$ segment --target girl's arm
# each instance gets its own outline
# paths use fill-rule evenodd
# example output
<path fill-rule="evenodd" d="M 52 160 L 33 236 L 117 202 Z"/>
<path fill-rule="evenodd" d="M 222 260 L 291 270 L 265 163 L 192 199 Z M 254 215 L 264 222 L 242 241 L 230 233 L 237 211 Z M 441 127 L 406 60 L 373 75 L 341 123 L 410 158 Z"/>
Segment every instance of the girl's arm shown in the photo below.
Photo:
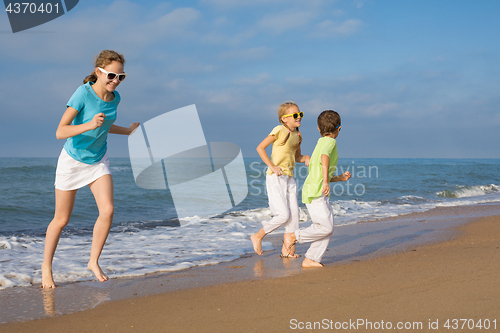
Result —
<path fill-rule="evenodd" d="M 277 174 L 277 176 L 281 176 L 282 174 L 282 170 L 280 167 L 276 167 L 272 162 L 268 156 L 265 150 L 267 147 L 275 141 L 275 136 L 273 135 L 269 135 L 260 143 L 256 149 L 259 155 L 265 164 L 270 168 L 272 172 Z"/>
<path fill-rule="evenodd" d="M 295 159 L 296 162 L 301 163 L 305 163 L 306 166 L 309 166 L 310 156 L 304 155 L 301 154 L 301 150 L 300 145 L 296 152 Z"/>
<path fill-rule="evenodd" d="M 96 128 L 102 126 L 105 117 L 104 113 L 100 113 L 95 115 L 91 121 L 87 123 L 79 125 L 71 125 L 71 124 L 78 113 L 78 111 L 72 107 L 68 107 L 62 117 L 56 132 L 57 139 L 66 139 L 83 133 Z"/>
<path fill-rule="evenodd" d="M 135 129 L 139 127 L 140 123 L 138 122 L 134 123 L 132 123 L 128 128 L 126 127 L 118 126 L 113 124 L 110 128 L 109 133 L 112 134 L 131 135 L 135 130 Z"/>

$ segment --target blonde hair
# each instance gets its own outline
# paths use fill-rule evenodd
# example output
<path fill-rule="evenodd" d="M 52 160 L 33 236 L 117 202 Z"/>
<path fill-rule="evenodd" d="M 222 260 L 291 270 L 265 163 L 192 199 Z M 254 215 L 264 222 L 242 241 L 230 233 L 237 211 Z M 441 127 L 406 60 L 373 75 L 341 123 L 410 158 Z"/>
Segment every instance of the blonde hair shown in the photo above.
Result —
<path fill-rule="evenodd" d="M 283 123 L 282 118 L 283 116 L 288 114 L 287 112 L 290 107 L 295 106 L 299 109 L 298 105 L 293 101 L 285 101 L 279 106 L 278 110 L 278 114 L 279 122 L 284 125 L 287 126 Z"/>
<path fill-rule="evenodd" d="M 293 106 L 296 106 L 300 113 L 300 110 L 297 104 L 293 101 L 289 100 L 284 102 L 279 106 L 278 110 L 278 114 L 279 122 L 289 130 L 289 132 L 286 137 L 282 144 L 283 145 L 285 144 L 290 136 L 291 131 L 288 127 L 282 120 L 283 116 L 288 114 L 288 109 Z M 299 135 L 299 142 L 298 144 L 300 145 L 302 141 L 302 137 L 300 133 L 298 126 L 296 129 Z"/>
<path fill-rule="evenodd" d="M 95 68 L 98 67 L 104 68 L 106 66 L 110 64 L 114 61 L 118 61 L 119 62 L 123 65 L 125 64 L 125 60 L 123 55 L 116 52 L 117 51 L 109 50 L 103 50 L 96 58 L 94 64 L 94 69 L 91 74 L 86 77 L 83 81 L 84 85 L 88 82 L 94 82 L 94 84 L 97 80 L 97 76 L 95 72 Z"/>

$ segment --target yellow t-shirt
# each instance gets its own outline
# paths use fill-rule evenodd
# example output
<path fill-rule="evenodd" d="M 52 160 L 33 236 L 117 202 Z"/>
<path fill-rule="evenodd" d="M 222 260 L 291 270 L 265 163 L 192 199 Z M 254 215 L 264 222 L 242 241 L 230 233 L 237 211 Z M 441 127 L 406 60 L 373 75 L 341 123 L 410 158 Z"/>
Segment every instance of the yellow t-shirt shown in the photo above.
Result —
<path fill-rule="evenodd" d="M 285 175 L 293 177 L 293 171 L 295 164 L 295 158 L 296 152 L 300 145 L 300 132 L 296 130 L 290 133 L 289 129 L 282 125 L 277 125 L 269 135 L 275 136 L 275 141 L 273 142 L 271 160 L 275 166 L 280 167 Z M 274 174 L 268 167 L 267 174 Z"/>

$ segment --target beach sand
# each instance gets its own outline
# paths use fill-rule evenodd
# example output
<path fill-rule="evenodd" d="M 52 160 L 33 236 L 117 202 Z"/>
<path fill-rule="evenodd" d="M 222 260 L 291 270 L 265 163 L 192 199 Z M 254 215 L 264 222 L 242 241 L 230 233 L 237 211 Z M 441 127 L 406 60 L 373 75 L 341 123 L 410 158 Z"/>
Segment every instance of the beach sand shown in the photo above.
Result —
<path fill-rule="evenodd" d="M 334 245 L 326 257 L 326 268 L 304 270 L 300 268 L 301 260 L 277 259 L 277 255 L 259 257 L 253 256 L 215 267 L 215 278 L 205 285 L 192 285 L 165 292 L 144 296 L 139 292 L 119 300 L 106 302 L 85 311 L 31 321 L 0 324 L 0 332 L 253 332 L 276 332 L 326 330 L 343 327 L 345 331 L 378 331 L 389 328 L 393 331 L 417 331 L 494 332 L 500 330 L 500 248 L 500 218 L 497 206 L 480 205 L 471 207 L 445 208 L 405 216 L 404 220 L 419 228 L 401 235 L 397 234 L 398 230 L 408 230 L 400 217 L 387 219 L 385 228 L 369 231 L 375 225 L 380 228 L 382 222 L 364 223 L 364 227 L 345 231 L 331 242 L 345 242 L 362 229 L 366 237 L 342 255 L 343 246 Z M 455 221 L 456 225 L 451 233 L 436 233 L 436 225 L 442 225 L 444 231 L 449 229 L 445 221 Z M 238 274 L 245 275 L 250 269 L 253 273 L 248 279 L 237 278 Z M 45 301 L 46 313 L 50 316 L 51 299 Z M 304 253 L 308 245 L 297 247 L 299 253 Z M 475 327 L 480 321 L 483 326 L 481 330 Z M 209 272 L 209 267 L 199 270 Z M 379 230 L 391 230 L 387 234 Z M 445 327 L 448 320 L 450 330 Z M 483 327 L 489 323 L 489 330 Z"/>

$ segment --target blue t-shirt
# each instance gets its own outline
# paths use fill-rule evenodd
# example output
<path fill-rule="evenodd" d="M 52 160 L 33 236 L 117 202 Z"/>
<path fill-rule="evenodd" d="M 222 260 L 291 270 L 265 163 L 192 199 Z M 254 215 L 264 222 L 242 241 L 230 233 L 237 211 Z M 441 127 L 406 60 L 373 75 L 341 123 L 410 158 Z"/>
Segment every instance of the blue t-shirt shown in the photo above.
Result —
<path fill-rule="evenodd" d="M 73 121 L 72 125 L 78 125 L 90 122 L 97 113 L 105 113 L 105 118 L 102 126 L 67 139 L 64 148 L 69 155 L 76 160 L 88 164 L 93 164 L 99 162 L 104 156 L 107 150 L 107 136 L 111 125 L 115 122 L 117 114 L 117 107 L 120 101 L 120 95 L 116 90 L 114 93 L 115 97 L 113 101 L 107 102 L 103 101 L 94 91 L 91 86 L 93 82 L 88 82 L 78 88 L 68 102 L 67 106 L 76 109 L 78 113 Z"/>

